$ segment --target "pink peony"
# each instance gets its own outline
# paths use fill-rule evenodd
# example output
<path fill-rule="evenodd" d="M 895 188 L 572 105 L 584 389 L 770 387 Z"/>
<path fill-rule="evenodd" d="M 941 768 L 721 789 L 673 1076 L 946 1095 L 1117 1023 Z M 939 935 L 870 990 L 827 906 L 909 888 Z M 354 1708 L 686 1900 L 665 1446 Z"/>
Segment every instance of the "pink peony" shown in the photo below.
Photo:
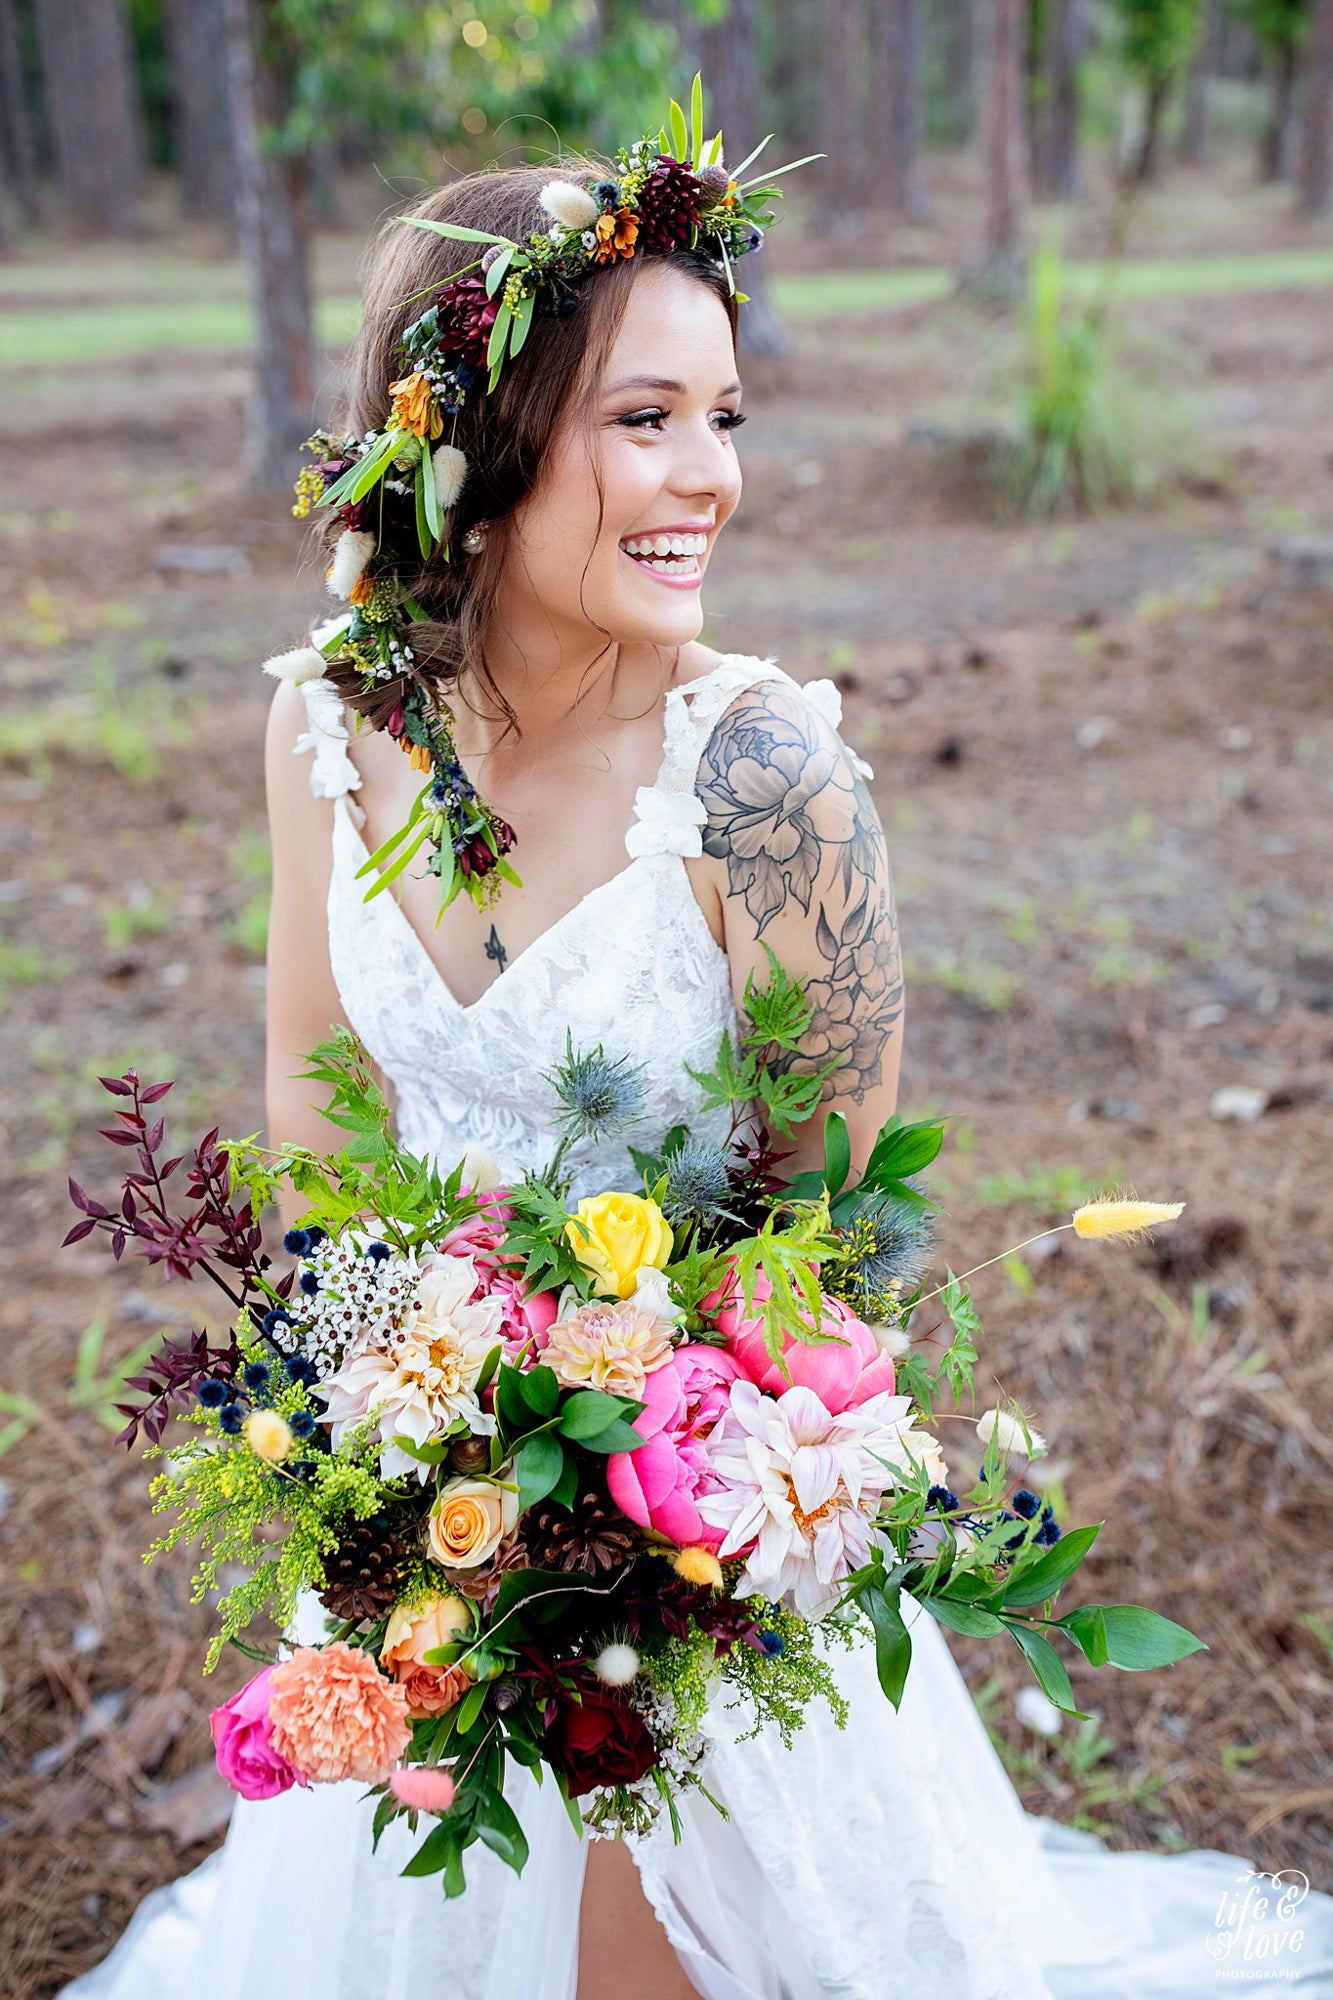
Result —
<path fill-rule="evenodd" d="M 558 1314 L 558 1297 L 556 1293 L 527 1290 L 520 1278 L 498 1271 L 489 1285 L 489 1296 L 502 1300 L 504 1313 L 499 1330 L 509 1359 L 514 1360 L 520 1350 L 530 1342 L 539 1348 Z"/>
<path fill-rule="evenodd" d="M 248 1801 L 276 1797 L 297 1782 L 306 1787 L 310 1781 L 274 1747 L 270 1714 L 272 1667 L 267 1667 L 245 1684 L 233 1697 L 210 1713 L 210 1729 L 215 1746 L 217 1767 L 230 1786 Z"/>
<path fill-rule="evenodd" d="M 412 1737 L 404 1689 L 383 1676 L 369 1654 L 341 1640 L 319 1648 L 299 1647 L 273 1670 L 270 1712 L 275 1746 L 297 1771 L 320 1783 L 352 1778 L 371 1785 L 386 1781 Z"/>
<path fill-rule="evenodd" d="M 499 1330 L 509 1360 L 532 1340 L 539 1345 L 559 1312 L 556 1293 L 532 1291 L 525 1286 L 514 1263 L 506 1266 L 503 1256 L 503 1238 L 512 1213 L 502 1194 L 497 1191 L 480 1194 L 481 1209 L 455 1226 L 440 1240 L 439 1251 L 457 1256 L 471 1256 L 477 1269 L 479 1282 L 475 1296 L 497 1298 L 502 1302 L 503 1316 Z"/>
<path fill-rule="evenodd" d="M 695 1502 L 717 1484 L 706 1455 L 707 1438 L 728 1407 L 729 1386 L 742 1373 L 735 1359 L 717 1348 L 688 1342 L 675 1349 L 666 1364 L 647 1376 L 641 1395 L 646 1406 L 633 1423 L 647 1442 L 632 1452 L 612 1454 L 607 1459 L 607 1481 L 614 1501 L 632 1521 L 654 1530 L 680 1546 L 701 1545 L 714 1549 L 722 1540 L 722 1530 L 704 1521 Z"/>
<path fill-rule="evenodd" d="M 485 1192 L 477 1196 L 482 1205 L 478 1211 L 457 1224 L 440 1241 L 438 1250 L 454 1255 L 471 1255 L 479 1268 L 497 1269 L 501 1265 L 503 1240 L 512 1212 L 499 1192 Z"/>
<path fill-rule="evenodd" d="M 881 1350 L 872 1330 L 840 1301 L 824 1295 L 820 1332 L 838 1337 L 815 1344 L 788 1337 L 784 1350 L 790 1380 L 773 1358 L 765 1342 L 762 1319 L 757 1310 L 747 1316 L 739 1286 L 733 1282 L 711 1294 L 702 1303 L 702 1310 L 709 1313 L 744 1375 L 769 1394 L 780 1396 L 793 1386 L 809 1387 L 832 1416 L 864 1403 L 877 1394 L 894 1392 L 897 1381 L 892 1357 Z M 760 1272 L 755 1289 L 755 1308 L 769 1296 L 769 1283 Z"/>

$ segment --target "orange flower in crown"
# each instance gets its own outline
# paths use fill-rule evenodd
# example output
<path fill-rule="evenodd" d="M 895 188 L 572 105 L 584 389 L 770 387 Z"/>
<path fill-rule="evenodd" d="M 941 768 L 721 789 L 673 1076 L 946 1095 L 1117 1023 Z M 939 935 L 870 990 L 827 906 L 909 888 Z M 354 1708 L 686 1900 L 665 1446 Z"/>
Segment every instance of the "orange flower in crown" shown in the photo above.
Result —
<path fill-rule="evenodd" d="M 418 372 L 391 383 L 388 388 L 392 397 L 393 417 L 400 426 L 411 431 L 420 438 L 441 436 L 443 428 L 443 418 L 436 402 L 430 381 L 426 375 Z"/>
<path fill-rule="evenodd" d="M 596 247 L 591 253 L 594 261 L 604 264 L 612 262 L 618 257 L 632 257 L 639 228 L 639 217 L 626 207 L 600 213 L 595 223 Z"/>

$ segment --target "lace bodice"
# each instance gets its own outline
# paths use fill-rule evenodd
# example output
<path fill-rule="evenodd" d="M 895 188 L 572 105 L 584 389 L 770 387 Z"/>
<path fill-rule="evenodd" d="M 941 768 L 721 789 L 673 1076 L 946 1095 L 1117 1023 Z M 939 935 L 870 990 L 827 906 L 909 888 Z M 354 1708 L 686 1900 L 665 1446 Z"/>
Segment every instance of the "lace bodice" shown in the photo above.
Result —
<path fill-rule="evenodd" d="M 349 752 L 349 716 L 335 689 L 323 678 L 302 683 L 310 728 L 296 743 L 297 753 L 312 751 L 311 789 L 334 802 L 333 858 L 328 900 L 330 960 L 346 1016 L 394 1088 L 399 1139 L 413 1153 L 434 1157 L 447 1171 L 468 1148 L 484 1147 L 505 1177 L 546 1164 L 554 1145 L 555 1097 L 543 1078 L 573 1045 L 641 1065 L 645 1109 L 627 1141 L 649 1151 L 679 1122 L 704 1136 L 724 1136 L 726 1112 L 701 1113 L 687 1067 L 711 1067 L 722 1032 L 736 1026 L 728 962 L 709 929 L 683 862 L 701 853 L 705 810 L 694 790 L 702 754 L 721 716 L 740 693 L 766 678 L 798 686 L 771 658 L 730 654 L 706 675 L 666 693 L 663 754 L 656 781 L 639 789 L 625 844 L 628 863 L 542 934 L 470 1006 L 457 1001 L 389 889 L 365 902 L 363 810 L 353 796 L 362 779 Z M 567 1158 L 578 1194 L 617 1185 L 630 1170 L 624 1142 L 572 1149 Z M 832 682 L 807 684 L 803 695 L 836 728 L 841 699 Z"/>

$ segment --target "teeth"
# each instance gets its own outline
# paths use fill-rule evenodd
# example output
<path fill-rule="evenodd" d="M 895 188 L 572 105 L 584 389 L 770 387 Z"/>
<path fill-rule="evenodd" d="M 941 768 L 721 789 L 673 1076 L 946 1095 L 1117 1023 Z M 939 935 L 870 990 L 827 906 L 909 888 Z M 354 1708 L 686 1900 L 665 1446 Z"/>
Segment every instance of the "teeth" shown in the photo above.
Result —
<path fill-rule="evenodd" d="M 707 535 L 702 533 L 658 535 L 657 536 L 626 540 L 621 545 L 629 554 L 640 558 L 692 557 L 701 555 L 707 547 Z"/>

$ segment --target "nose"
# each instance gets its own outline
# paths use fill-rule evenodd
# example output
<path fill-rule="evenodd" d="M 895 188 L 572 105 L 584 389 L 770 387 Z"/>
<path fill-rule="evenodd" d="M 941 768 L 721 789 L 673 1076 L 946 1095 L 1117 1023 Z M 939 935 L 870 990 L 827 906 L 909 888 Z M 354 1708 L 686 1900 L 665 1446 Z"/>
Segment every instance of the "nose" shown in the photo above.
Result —
<path fill-rule="evenodd" d="M 735 449 L 724 432 L 714 426 L 708 412 L 697 421 L 684 426 L 678 432 L 678 453 L 668 483 L 671 491 L 690 507 L 689 503 L 711 502 L 720 512 L 730 512 L 739 497 L 742 481 Z"/>

